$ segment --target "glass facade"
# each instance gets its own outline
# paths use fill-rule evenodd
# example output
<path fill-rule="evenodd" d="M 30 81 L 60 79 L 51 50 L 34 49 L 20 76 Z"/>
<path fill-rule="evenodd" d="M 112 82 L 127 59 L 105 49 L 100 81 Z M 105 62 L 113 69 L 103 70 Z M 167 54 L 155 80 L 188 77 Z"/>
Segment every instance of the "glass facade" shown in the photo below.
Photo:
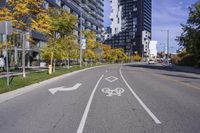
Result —
<path fill-rule="evenodd" d="M 142 43 L 142 31 L 147 31 L 151 33 L 151 0 L 117 0 L 112 0 L 112 3 L 113 13 L 111 14 L 112 26 L 112 38 L 105 41 L 105 43 L 112 45 L 112 47 L 121 48 L 123 48 L 126 53 L 130 55 L 134 53 L 133 52 L 137 51 L 140 55 L 143 55 L 143 48 L 144 50 Z M 116 1 L 119 3 L 116 6 Z M 116 15 L 112 16 L 114 13 Z M 116 23 L 115 25 L 116 21 L 118 21 L 117 24 Z M 117 17 L 118 19 L 115 18 Z"/>
<path fill-rule="evenodd" d="M 75 35 L 80 36 L 80 31 L 82 30 L 89 29 L 96 32 L 99 40 L 102 40 L 103 24 L 103 16 L 104 18 L 103 12 L 104 12 L 103 8 L 104 4 L 103 5 L 103 0 L 46 0 L 46 3 L 47 1 L 49 7 L 56 7 L 65 9 L 73 14 L 79 19 L 79 23 L 74 31 Z M 82 21 L 82 25 L 81 23 Z"/>

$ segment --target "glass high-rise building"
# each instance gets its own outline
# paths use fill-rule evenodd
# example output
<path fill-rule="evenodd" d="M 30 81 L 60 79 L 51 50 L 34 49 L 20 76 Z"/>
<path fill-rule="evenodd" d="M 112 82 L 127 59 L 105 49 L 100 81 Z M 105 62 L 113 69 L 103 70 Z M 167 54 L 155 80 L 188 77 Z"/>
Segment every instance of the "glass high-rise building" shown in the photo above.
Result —
<path fill-rule="evenodd" d="M 110 17 L 112 22 L 111 26 L 112 30 L 112 38 L 105 41 L 105 43 L 109 44 L 113 47 L 118 48 L 123 48 L 126 53 L 130 55 L 134 52 L 137 51 L 142 57 L 144 54 L 144 45 L 143 43 L 144 37 L 150 40 L 151 38 L 151 19 L 152 5 L 151 0 L 111 0 L 112 12 Z M 145 34 L 148 36 L 143 36 L 144 31 L 149 34 Z"/>

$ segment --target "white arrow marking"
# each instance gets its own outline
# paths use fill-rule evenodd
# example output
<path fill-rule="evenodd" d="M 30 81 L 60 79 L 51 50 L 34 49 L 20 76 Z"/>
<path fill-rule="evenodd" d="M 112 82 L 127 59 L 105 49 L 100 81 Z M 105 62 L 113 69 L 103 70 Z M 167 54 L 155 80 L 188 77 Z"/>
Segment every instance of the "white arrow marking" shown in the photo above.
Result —
<path fill-rule="evenodd" d="M 72 87 L 68 88 L 67 88 L 64 86 L 50 89 L 48 90 L 54 95 L 56 92 L 61 91 L 72 91 L 77 89 L 83 84 L 80 83 L 78 83 Z"/>

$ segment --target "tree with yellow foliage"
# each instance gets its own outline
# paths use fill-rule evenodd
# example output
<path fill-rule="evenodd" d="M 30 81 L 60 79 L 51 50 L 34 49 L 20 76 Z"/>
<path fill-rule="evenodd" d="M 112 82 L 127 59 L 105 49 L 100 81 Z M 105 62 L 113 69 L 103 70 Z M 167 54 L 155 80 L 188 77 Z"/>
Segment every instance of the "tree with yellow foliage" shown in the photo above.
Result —
<path fill-rule="evenodd" d="M 91 60 L 89 61 L 94 62 L 95 60 L 95 62 L 99 61 L 103 53 L 102 44 L 103 43 L 98 42 L 96 38 L 96 33 L 94 31 L 88 30 L 84 30 L 82 33 L 84 37 L 85 39 L 86 37 L 87 43 L 87 47 L 85 51 L 84 52 L 84 58 L 87 60 Z"/>
<path fill-rule="evenodd" d="M 76 53 L 77 46 L 76 39 L 72 34 L 77 22 L 77 18 L 73 15 L 67 11 L 63 9 L 51 8 L 50 8 L 48 12 L 50 17 L 50 19 L 52 22 L 52 28 L 51 33 L 48 37 L 50 38 L 46 47 L 42 49 L 42 54 L 43 58 L 50 60 L 49 66 L 53 66 L 53 70 L 55 71 L 55 60 L 58 59 L 62 60 L 67 59 L 68 61 L 68 68 L 69 66 L 69 58 L 70 58 L 72 54 L 72 50 Z M 53 62 L 54 60 L 54 64 Z"/>
<path fill-rule="evenodd" d="M 112 54 L 111 56 L 112 50 L 112 49 L 110 45 L 103 44 L 102 46 L 103 52 L 102 58 L 107 62 L 110 62 L 111 60 Z"/>
<path fill-rule="evenodd" d="M 112 62 L 122 62 L 126 60 L 127 60 L 128 57 L 127 56 L 124 52 L 122 48 L 114 48 L 113 50 L 112 48 L 111 58 Z"/>
<path fill-rule="evenodd" d="M 77 17 L 72 14 L 66 10 L 64 9 L 53 8 L 49 8 L 48 13 L 52 22 L 52 27 L 53 27 L 51 31 L 51 32 L 53 36 L 54 39 L 55 37 L 55 33 L 60 33 L 60 35 L 61 37 L 71 35 L 73 34 L 73 31 L 77 23 Z"/>
<path fill-rule="evenodd" d="M 142 57 L 138 54 L 134 54 L 132 57 L 133 61 L 141 61 L 142 59 Z"/>
<path fill-rule="evenodd" d="M 23 36 L 23 40 L 22 49 L 23 47 L 22 57 L 23 77 L 26 77 L 25 68 L 25 43 L 28 38 L 27 33 L 33 30 L 39 32 L 47 34 L 49 34 L 52 27 L 51 26 L 51 20 L 48 15 L 46 10 L 41 6 L 44 1 L 45 0 L 8 0 L 8 6 L 4 7 L 0 9 L 0 21 L 12 21 L 13 27 L 22 31 Z"/>
<path fill-rule="evenodd" d="M 107 62 L 114 62 L 112 63 L 117 62 L 123 62 L 128 60 L 128 56 L 125 54 L 123 49 L 119 48 L 114 48 L 112 49 L 110 45 L 106 45 L 104 44 L 102 45 L 103 51 L 103 56 L 102 54 L 103 59 Z"/>
<path fill-rule="evenodd" d="M 85 51 L 84 52 L 84 59 L 86 60 L 90 60 L 91 61 L 95 59 L 95 53 L 94 49 L 96 48 L 96 43 L 95 45 L 96 41 L 96 33 L 90 30 L 85 30 L 83 31 L 82 32 L 82 33 L 84 37 L 85 39 L 86 37 L 87 42 L 87 46 Z"/>
<path fill-rule="evenodd" d="M 69 36 L 65 36 L 59 39 L 61 41 L 59 42 L 61 47 L 60 50 L 59 54 L 63 56 L 61 56 L 61 59 L 67 59 L 67 66 L 69 67 L 67 67 L 69 70 L 70 64 L 70 59 L 74 58 L 78 58 L 79 52 L 77 52 L 79 49 L 79 45 L 76 41 L 76 39 L 74 35 L 67 35 Z"/>
<path fill-rule="evenodd" d="M 103 56 L 103 52 L 104 53 L 102 45 L 104 45 L 100 42 L 96 41 L 96 48 L 94 49 L 95 55 L 96 53 L 95 60 L 96 63 L 101 61 Z"/>

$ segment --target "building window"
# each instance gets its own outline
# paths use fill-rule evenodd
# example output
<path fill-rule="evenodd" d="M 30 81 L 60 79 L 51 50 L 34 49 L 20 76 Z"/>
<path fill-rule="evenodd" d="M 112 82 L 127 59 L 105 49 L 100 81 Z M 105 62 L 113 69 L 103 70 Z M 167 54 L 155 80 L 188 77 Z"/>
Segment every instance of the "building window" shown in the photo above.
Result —
<path fill-rule="evenodd" d="M 48 9 L 49 5 L 49 3 L 45 1 L 42 3 L 42 6 L 46 9 Z"/>
<path fill-rule="evenodd" d="M 57 5 L 61 6 L 61 0 L 53 0 Z"/>

